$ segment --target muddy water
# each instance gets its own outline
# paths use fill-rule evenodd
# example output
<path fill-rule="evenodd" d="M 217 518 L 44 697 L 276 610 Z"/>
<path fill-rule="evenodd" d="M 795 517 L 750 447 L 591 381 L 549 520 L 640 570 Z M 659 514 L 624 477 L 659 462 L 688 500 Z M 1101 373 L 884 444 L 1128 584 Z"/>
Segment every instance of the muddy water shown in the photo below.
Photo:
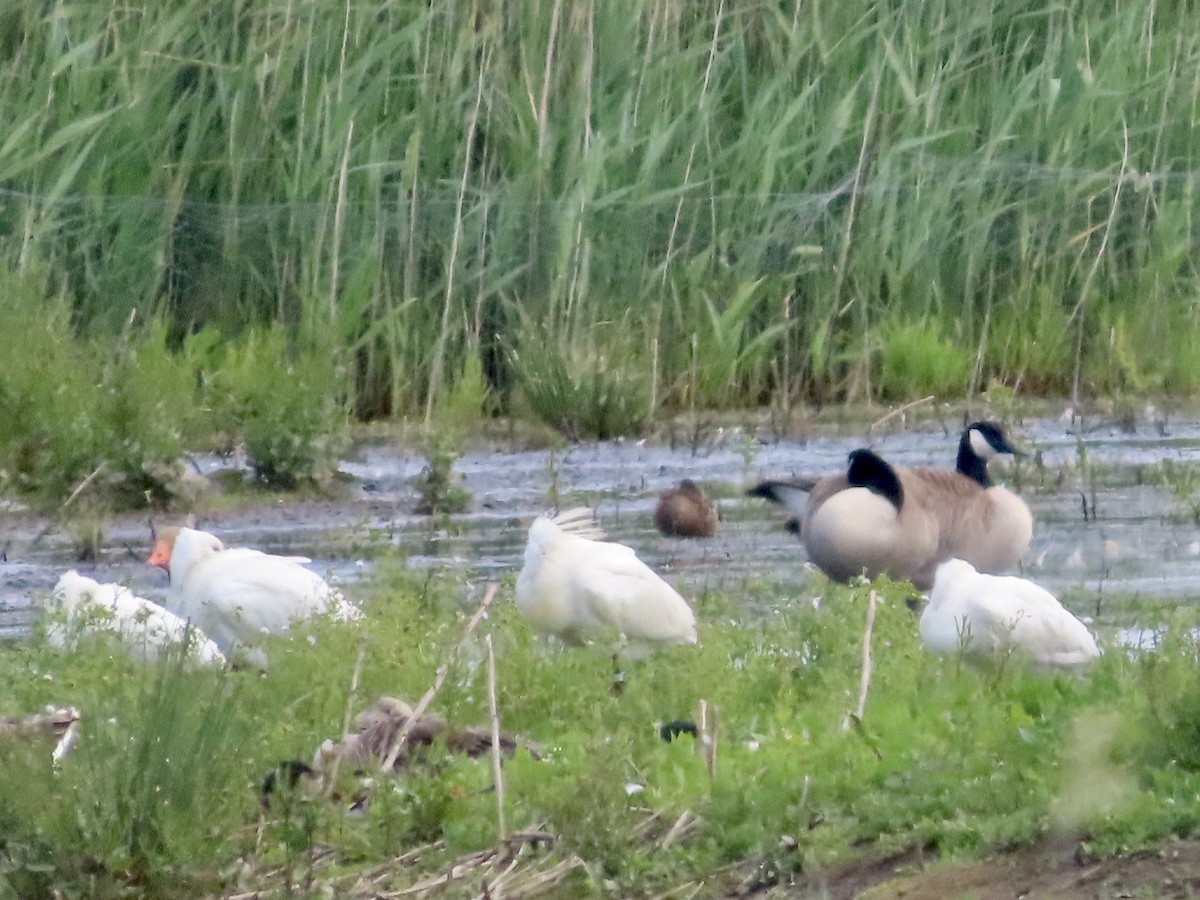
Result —
<path fill-rule="evenodd" d="M 355 582 L 371 569 L 381 547 L 398 548 L 412 568 L 455 569 L 470 581 L 498 579 L 519 569 L 527 524 L 556 490 L 562 506 L 594 505 L 609 536 L 629 544 L 689 595 L 705 589 L 735 589 L 748 578 L 767 579 L 802 590 L 810 575 L 800 543 L 781 529 L 782 509 L 742 495 L 759 478 L 835 472 L 853 448 L 869 444 L 897 464 L 953 466 L 957 435 L 934 425 L 912 430 L 763 442 L 736 428 L 715 434 L 702 447 L 676 449 L 631 441 L 583 444 L 561 451 L 467 453 L 455 466 L 473 497 L 471 509 L 441 529 L 412 511 L 417 499 L 414 483 L 425 463 L 421 457 L 387 445 L 364 446 L 340 467 L 349 480 L 346 498 L 333 503 L 271 502 L 205 514 L 199 524 L 235 544 L 312 557 L 314 568 L 332 573 L 353 594 Z M 997 478 L 1019 489 L 1035 513 L 1035 532 L 1024 572 L 1059 593 L 1076 610 L 1130 625 L 1128 608 L 1107 614 L 1102 598 L 1136 596 L 1189 604 L 1200 595 L 1200 533 L 1188 504 L 1164 481 L 1164 467 L 1200 466 L 1200 420 L 1153 420 L 1128 428 L 1106 421 L 1026 420 L 1013 431 L 1038 456 L 1014 466 L 994 466 Z M 159 600 L 166 590 L 165 574 L 143 566 L 150 539 L 144 518 L 121 518 L 108 524 L 101 559 L 86 565 L 74 561 L 70 533 L 0 507 L 0 545 L 7 553 L 0 565 L 0 635 L 21 635 L 61 571 L 75 566 L 101 580 L 125 582 L 144 596 Z M 660 537 L 650 518 L 659 492 L 684 477 L 694 478 L 718 496 L 723 519 L 715 539 L 690 541 Z M 195 461 L 205 474 L 220 469 L 221 460 L 201 457 Z M 1194 501 L 1200 507 L 1200 477 Z"/>

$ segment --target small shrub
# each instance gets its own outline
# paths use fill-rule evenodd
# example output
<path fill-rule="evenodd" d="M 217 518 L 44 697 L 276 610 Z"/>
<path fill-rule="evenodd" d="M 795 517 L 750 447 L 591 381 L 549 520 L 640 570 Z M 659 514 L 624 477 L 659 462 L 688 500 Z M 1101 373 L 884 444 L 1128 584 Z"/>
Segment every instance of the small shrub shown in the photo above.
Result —
<path fill-rule="evenodd" d="M 972 362 L 970 353 L 944 338 L 937 326 L 918 322 L 893 322 L 883 329 L 877 370 L 880 397 L 890 400 L 905 400 L 928 394 L 959 396 L 966 390 Z"/>
<path fill-rule="evenodd" d="M 348 415 L 345 400 L 345 373 L 333 354 L 316 349 L 293 351 L 283 328 L 275 327 L 250 333 L 243 343 L 228 345 L 219 369 L 206 374 L 206 392 L 215 422 L 227 424 L 244 446 L 257 480 L 267 488 L 292 489 L 303 483 L 320 484 L 332 476 L 348 437 Z"/>
<path fill-rule="evenodd" d="M 38 276 L 0 275 L 0 314 L 6 326 L 0 330 L 0 355 L 7 361 L 0 375 L 0 421 L 7 423 L 0 437 L 0 482 L 49 506 L 60 504 L 82 485 L 97 503 L 130 507 L 170 501 L 173 469 L 183 450 L 183 436 L 195 396 L 188 371 L 167 352 L 165 328 L 158 322 L 128 329 L 114 348 L 76 338 L 71 326 L 69 305 L 62 298 L 48 297 Z"/>
<path fill-rule="evenodd" d="M 121 341 L 110 357 L 103 373 L 93 435 L 103 449 L 101 456 L 109 462 L 111 488 L 121 506 L 166 505 L 174 498 L 178 482 L 177 464 L 184 450 L 184 437 L 192 426 L 195 406 L 195 381 L 185 365 L 167 349 L 166 324 L 156 321 Z M 93 354 L 101 354 L 101 343 L 92 342 Z"/>
<path fill-rule="evenodd" d="M 1200 644 L 1196 638 L 1194 614 L 1180 612 L 1175 616 L 1170 627 L 1163 631 L 1157 651 L 1141 656 L 1139 669 L 1146 699 L 1146 706 L 1140 731 L 1139 754 L 1145 762 L 1157 767 L 1178 767 L 1189 772 L 1200 772 L 1200 670 L 1196 667 L 1200 657 Z"/>
<path fill-rule="evenodd" d="M 544 335 L 523 341 L 513 360 L 523 398 L 535 415 L 573 440 L 588 438 L 607 439 L 640 431 L 647 416 L 649 397 L 648 369 L 637 369 L 637 355 L 629 351 L 631 341 L 616 332 L 616 326 L 595 327 L 585 342 L 573 343 L 566 339 L 553 340 Z"/>
<path fill-rule="evenodd" d="M 428 462 L 418 478 L 416 485 L 420 498 L 414 512 L 424 515 L 447 515 L 464 512 L 472 498 L 470 492 L 464 488 L 453 472 L 453 467 L 459 456 L 454 439 L 448 432 L 439 431 L 432 434 L 425 442 L 424 452 Z"/>

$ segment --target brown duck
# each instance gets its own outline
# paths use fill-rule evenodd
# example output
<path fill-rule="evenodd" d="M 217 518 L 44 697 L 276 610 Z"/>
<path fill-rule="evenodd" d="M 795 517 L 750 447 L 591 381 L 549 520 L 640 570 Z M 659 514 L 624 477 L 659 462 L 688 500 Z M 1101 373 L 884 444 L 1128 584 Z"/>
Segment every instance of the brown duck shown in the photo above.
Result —
<path fill-rule="evenodd" d="M 654 517 L 657 528 L 664 535 L 682 537 L 712 537 L 716 532 L 717 512 L 713 502 L 696 483 L 689 479 L 684 479 L 676 486 L 662 493 L 656 508 Z"/>

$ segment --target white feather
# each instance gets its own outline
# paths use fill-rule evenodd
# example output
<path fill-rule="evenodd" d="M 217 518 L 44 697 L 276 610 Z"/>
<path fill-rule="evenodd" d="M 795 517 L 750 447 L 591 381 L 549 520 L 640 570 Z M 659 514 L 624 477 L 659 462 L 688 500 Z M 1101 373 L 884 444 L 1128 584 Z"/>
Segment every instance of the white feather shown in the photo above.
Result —
<path fill-rule="evenodd" d="M 282 557 L 247 548 L 226 548 L 218 538 L 206 532 L 181 527 L 174 541 L 169 560 L 171 587 L 167 599 L 168 606 L 179 615 L 198 623 L 227 655 L 263 667 L 266 658 L 255 645 L 264 636 L 286 632 L 293 622 L 328 613 L 341 620 L 359 619 L 361 613 L 319 575 L 305 568 L 293 557 Z"/>
<path fill-rule="evenodd" d="M 575 507 L 560 512 L 552 518 L 553 522 L 561 531 L 584 538 L 601 541 L 605 541 L 607 536 L 597 522 L 593 510 L 587 507 Z"/>
<path fill-rule="evenodd" d="M 51 646 L 68 647 L 73 637 L 89 633 L 108 633 L 117 636 L 132 657 L 148 661 L 156 659 L 168 648 L 188 640 L 188 652 L 201 663 L 221 665 L 226 661 L 222 652 L 198 627 L 189 628 L 186 620 L 153 602 L 135 595 L 127 588 L 118 584 L 100 583 L 71 569 L 62 575 L 54 588 L 53 605 L 63 613 L 62 621 L 52 622 L 46 632 Z"/>
<path fill-rule="evenodd" d="M 1100 650 L 1086 626 L 1065 608 L 1052 594 L 1033 582 L 1014 576 L 984 575 L 962 559 L 952 559 L 938 566 L 929 602 L 920 618 L 920 633 L 927 648 L 938 654 L 966 653 L 974 655 L 988 655 L 1013 649 L 1028 653 L 1038 664 L 1068 667 L 1085 665 L 1100 655 Z"/>
<path fill-rule="evenodd" d="M 578 643 L 599 632 L 615 631 L 634 644 L 645 646 L 667 643 L 691 644 L 697 641 L 696 619 L 686 600 L 650 568 L 628 546 L 581 536 L 572 524 L 578 517 L 566 518 L 567 528 L 560 523 L 569 513 L 559 517 L 539 516 L 530 528 L 523 567 L 516 586 L 517 610 L 535 630 Z"/>

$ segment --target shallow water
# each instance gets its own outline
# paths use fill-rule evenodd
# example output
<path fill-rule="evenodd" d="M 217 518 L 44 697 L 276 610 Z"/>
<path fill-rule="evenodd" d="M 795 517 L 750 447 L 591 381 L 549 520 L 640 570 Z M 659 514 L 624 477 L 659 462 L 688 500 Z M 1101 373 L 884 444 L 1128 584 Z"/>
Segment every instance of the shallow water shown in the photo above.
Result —
<path fill-rule="evenodd" d="M 850 449 L 869 444 L 897 464 L 953 466 L 958 434 L 930 426 L 878 435 L 829 436 L 761 442 L 738 428 L 717 432 L 697 451 L 626 441 L 580 444 L 563 451 L 482 452 L 463 455 L 455 467 L 474 498 L 469 512 L 451 519 L 449 531 L 434 529 L 428 517 L 411 514 L 417 499 L 414 483 L 425 463 L 420 456 L 385 445 L 364 446 L 340 467 L 352 482 L 347 500 L 322 503 L 269 503 L 206 515 L 199 524 L 232 544 L 312 557 L 314 569 L 331 573 L 353 594 L 355 582 L 371 569 L 380 545 L 398 548 L 412 568 L 453 568 L 472 581 L 498 579 L 519 569 L 527 525 L 556 489 L 562 506 L 593 505 L 609 537 L 629 544 L 689 595 L 705 589 L 734 589 L 748 578 L 763 579 L 803 591 L 810 574 L 800 542 L 783 530 L 782 508 L 743 496 L 744 489 L 764 477 L 821 474 L 841 468 Z M 1106 613 L 1103 598 L 1137 596 L 1187 603 L 1200 594 L 1200 532 L 1187 505 L 1163 482 L 1163 464 L 1200 465 L 1200 420 L 1147 422 L 1133 429 L 1098 420 L 1083 427 L 1060 419 L 1025 420 L 1013 433 L 1039 457 L 1011 466 L 994 465 L 994 476 L 1020 491 L 1035 513 L 1035 535 L 1024 564 L 1025 573 L 1060 594 L 1071 608 L 1129 627 L 1128 601 Z M 108 525 L 101 560 L 84 566 L 73 561 L 70 535 L 60 530 L 38 536 L 45 523 L 0 511 L 0 546 L 6 546 L 6 560 L 0 563 L 0 635 L 21 635 L 61 571 L 75 567 L 103 581 L 120 581 L 153 600 L 165 594 L 166 574 L 143 565 L 150 543 L 146 521 L 124 517 Z M 688 476 L 718 496 L 723 519 L 715 539 L 692 541 L 660 537 L 651 516 L 659 492 Z M 224 465 L 218 458 L 196 457 L 197 466 L 206 474 Z M 1083 500 L 1095 501 L 1096 518 L 1083 518 Z M 1093 469 L 1080 468 L 1081 450 Z"/>

